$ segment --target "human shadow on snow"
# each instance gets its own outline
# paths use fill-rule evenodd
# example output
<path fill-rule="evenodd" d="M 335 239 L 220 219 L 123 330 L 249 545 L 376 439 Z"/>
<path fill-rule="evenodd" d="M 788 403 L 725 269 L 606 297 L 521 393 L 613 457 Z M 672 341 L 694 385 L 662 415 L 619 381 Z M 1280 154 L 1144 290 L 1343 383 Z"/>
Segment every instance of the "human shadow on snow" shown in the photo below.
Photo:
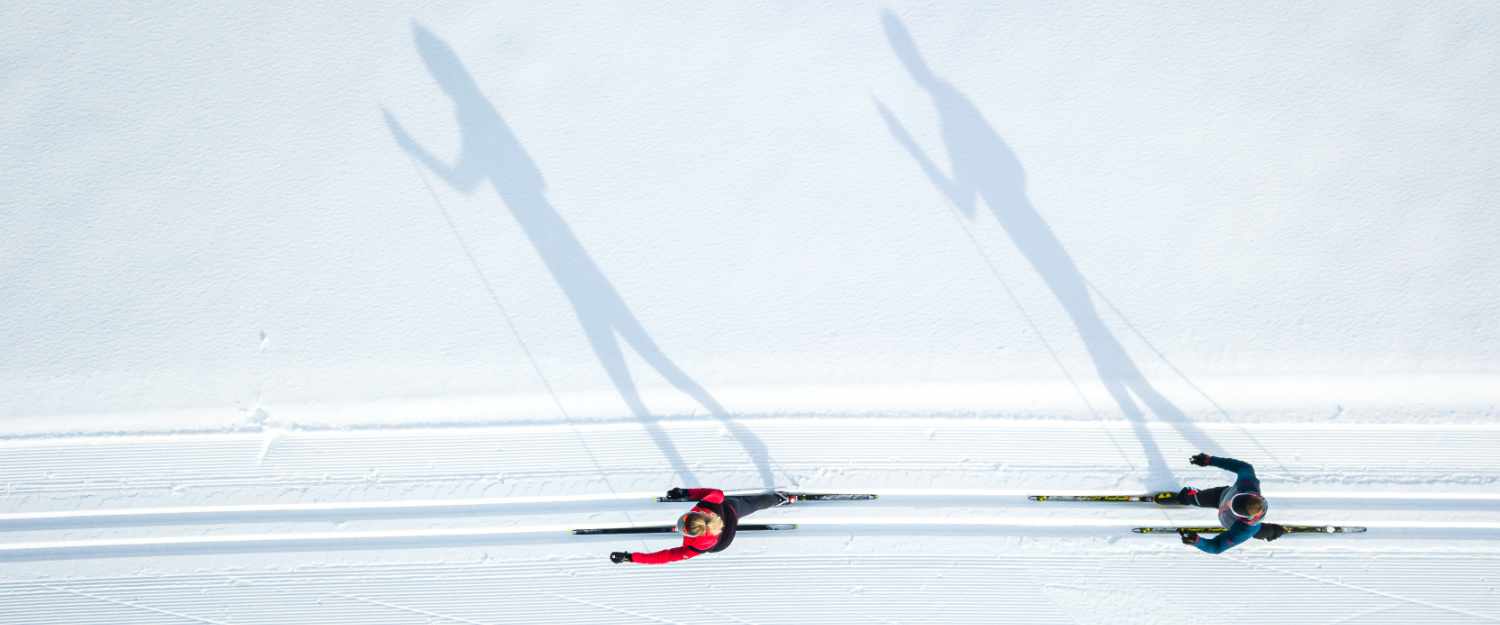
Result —
<path fill-rule="evenodd" d="M 1145 421 L 1147 411 L 1171 425 L 1198 449 L 1220 456 L 1223 451 L 1149 382 L 1099 314 L 1088 291 L 1088 283 L 1056 235 L 1033 206 L 1026 193 L 1024 170 L 1018 158 L 970 99 L 927 67 L 905 26 L 888 10 L 883 13 L 884 29 L 894 52 L 916 83 L 930 95 L 938 113 L 940 130 L 953 170 L 950 176 L 931 160 L 897 118 L 877 100 L 876 105 L 896 142 L 912 157 L 927 177 L 968 219 L 976 215 L 976 202 L 982 200 L 1005 230 L 1011 240 L 1062 305 L 1083 340 L 1100 380 L 1130 423 L 1148 458 L 1150 485 L 1165 487 L 1176 481 Z"/>
<path fill-rule="evenodd" d="M 660 348 L 545 195 L 545 182 L 537 165 L 450 46 L 423 26 L 413 23 L 413 35 L 419 55 L 444 93 L 451 99 L 461 135 L 461 151 L 452 165 L 432 155 L 412 138 L 390 112 L 385 112 L 385 121 L 402 149 L 456 190 L 470 195 L 484 181 L 492 186 L 537 251 L 555 281 L 566 296 L 595 353 L 615 388 L 686 485 L 700 484 L 674 444 L 644 402 L 625 359 L 623 348 L 629 348 L 667 381 L 700 404 L 732 434 L 752 460 L 766 488 L 775 487 L 768 450 L 757 436 L 732 420 L 727 410 L 704 388 L 671 360 Z"/>

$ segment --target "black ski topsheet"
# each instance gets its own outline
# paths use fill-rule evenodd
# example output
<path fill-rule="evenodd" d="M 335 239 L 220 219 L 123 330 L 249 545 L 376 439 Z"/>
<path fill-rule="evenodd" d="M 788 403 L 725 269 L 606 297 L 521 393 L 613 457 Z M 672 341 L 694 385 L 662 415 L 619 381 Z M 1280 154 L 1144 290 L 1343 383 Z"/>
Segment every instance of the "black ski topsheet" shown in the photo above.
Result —
<path fill-rule="evenodd" d="M 673 526 L 636 526 L 634 527 L 586 528 L 570 530 L 574 535 L 632 534 L 661 533 L 675 533 L 677 529 Z M 737 531 L 765 531 L 788 530 L 796 529 L 797 525 L 793 524 L 741 524 L 737 526 Z"/>
<path fill-rule="evenodd" d="M 1313 533 L 1326 534 L 1363 533 L 1367 531 L 1366 527 L 1352 526 L 1281 525 L 1288 534 L 1308 534 Z M 1221 533 L 1227 530 L 1222 527 L 1186 527 L 1140 527 L 1132 528 L 1132 532 L 1142 534 L 1168 533 L 1175 534 L 1181 531 L 1193 532 L 1201 534 L 1214 533 Z"/>
<path fill-rule="evenodd" d="M 871 494 L 820 493 L 805 493 L 784 491 L 784 494 L 797 496 L 800 501 L 864 501 L 877 499 L 879 495 Z M 697 500 L 686 498 L 657 497 L 656 502 L 696 502 Z"/>
<path fill-rule="evenodd" d="M 1027 497 L 1030 501 L 1043 502 L 1131 502 L 1155 503 L 1155 495 L 1032 495 Z"/>

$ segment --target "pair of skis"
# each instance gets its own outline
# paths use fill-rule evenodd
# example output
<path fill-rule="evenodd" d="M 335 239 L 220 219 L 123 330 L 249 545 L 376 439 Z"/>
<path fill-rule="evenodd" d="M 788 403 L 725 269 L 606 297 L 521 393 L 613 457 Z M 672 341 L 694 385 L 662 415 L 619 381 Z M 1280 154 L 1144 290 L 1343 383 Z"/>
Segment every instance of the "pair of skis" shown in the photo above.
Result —
<path fill-rule="evenodd" d="M 675 526 L 636 526 L 634 527 L 587 528 L 571 530 L 576 535 L 675 533 Z M 781 494 L 795 496 L 798 502 L 811 501 L 864 501 L 878 499 L 877 494 L 815 493 L 785 492 Z M 775 531 L 796 529 L 797 524 L 739 524 L 736 531 Z M 681 498 L 657 497 L 656 502 L 695 502 L 696 500 Z"/>
<path fill-rule="evenodd" d="M 1152 495 L 1084 495 L 1080 496 L 1038 495 L 1029 496 L 1028 499 L 1035 502 L 1079 502 L 1102 503 L 1150 503 L 1159 505 L 1180 506 L 1175 501 L 1175 493 L 1165 492 Z M 1281 525 L 1288 534 L 1338 534 L 1367 532 L 1367 528 L 1358 526 L 1314 525 L 1286 525 Z M 1191 527 L 1158 526 L 1156 527 L 1135 527 L 1130 531 L 1140 534 L 1192 532 L 1202 534 L 1226 532 L 1226 528 L 1214 526 Z"/>
<path fill-rule="evenodd" d="M 1035 502 L 1143 503 L 1176 506 L 1181 504 L 1163 502 L 1176 494 L 1168 492 L 1149 495 L 1032 495 L 1027 498 Z M 636 526 L 634 527 L 586 528 L 571 530 L 574 535 L 675 533 L 675 526 Z M 1315 525 L 1281 525 L 1288 534 L 1341 534 L 1366 532 L 1368 528 L 1356 526 Z M 1210 526 L 1149 526 L 1132 528 L 1132 532 L 1140 534 L 1191 532 L 1202 534 L 1219 533 L 1226 531 L 1224 527 Z M 879 496 L 872 494 L 811 493 L 783 493 L 796 496 L 799 501 L 862 501 L 875 500 Z M 797 529 L 795 524 L 740 524 L 737 531 L 772 531 Z M 689 502 L 694 501 L 689 499 L 658 497 L 656 502 Z"/>

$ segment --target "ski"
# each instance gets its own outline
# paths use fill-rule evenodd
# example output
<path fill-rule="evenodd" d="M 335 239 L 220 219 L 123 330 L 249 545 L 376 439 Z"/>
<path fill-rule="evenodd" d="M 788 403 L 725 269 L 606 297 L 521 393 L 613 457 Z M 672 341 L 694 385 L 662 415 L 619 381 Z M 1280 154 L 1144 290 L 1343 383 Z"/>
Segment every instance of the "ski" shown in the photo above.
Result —
<path fill-rule="evenodd" d="M 577 535 L 632 534 L 657 533 L 676 533 L 675 526 L 636 526 L 634 527 L 591 528 L 573 529 L 571 533 Z M 794 524 L 741 524 L 737 526 L 737 531 L 763 531 L 792 530 L 798 527 Z"/>
<path fill-rule="evenodd" d="M 1044 502 L 1100 502 L 1123 503 L 1157 503 L 1157 499 L 1164 496 L 1175 498 L 1176 493 L 1166 492 L 1146 495 L 1083 495 L 1079 496 L 1065 495 L 1034 495 L 1028 496 L 1029 501 Z M 1177 505 L 1174 500 L 1168 505 Z"/>
<path fill-rule="evenodd" d="M 817 493 L 783 492 L 783 494 L 795 496 L 801 501 L 865 501 L 878 499 L 878 495 L 872 494 Z M 696 502 L 697 500 L 686 498 L 657 497 L 656 502 Z"/>
<path fill-rule="evenodd" d="M 1367 527 L 1351 526 L 1326 526 L 1304 525 L 1280 525 L 1285 529 L 1287 534 L 1330 534 L 1363 533 L 1367 531 Z M 1170 533 L 1175 534 L 1181 531 L 1193 532 L 1201 534 L 1214 533 L 1221 533 L 1227 530 L 1222 527 L 1134 527 L 1131 532 L 1142 534 Z"/>

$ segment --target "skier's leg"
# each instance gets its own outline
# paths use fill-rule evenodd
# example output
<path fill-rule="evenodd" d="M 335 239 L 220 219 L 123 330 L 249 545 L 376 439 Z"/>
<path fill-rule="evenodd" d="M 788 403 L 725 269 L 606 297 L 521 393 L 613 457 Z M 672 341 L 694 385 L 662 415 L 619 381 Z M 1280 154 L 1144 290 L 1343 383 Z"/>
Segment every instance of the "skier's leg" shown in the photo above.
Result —
<path fill-rule="evenodd" d="M 740 518 L 750 515 L 754 512 L 779 505 L 783 500 L 774 490 L 758 494 L 729 496 L 725 498 L 726 503 L 732 505 Z"/>
<path fill-rule="evenodd" d="M 1185 505 L 1217 509 L 1219 505 L 1222 494 L 1227 487 L 1218 487 L 1201 491 L 1190 487 L 1186 487 L 1180 491 L 1178 496 L 1181 503 Z"/>

